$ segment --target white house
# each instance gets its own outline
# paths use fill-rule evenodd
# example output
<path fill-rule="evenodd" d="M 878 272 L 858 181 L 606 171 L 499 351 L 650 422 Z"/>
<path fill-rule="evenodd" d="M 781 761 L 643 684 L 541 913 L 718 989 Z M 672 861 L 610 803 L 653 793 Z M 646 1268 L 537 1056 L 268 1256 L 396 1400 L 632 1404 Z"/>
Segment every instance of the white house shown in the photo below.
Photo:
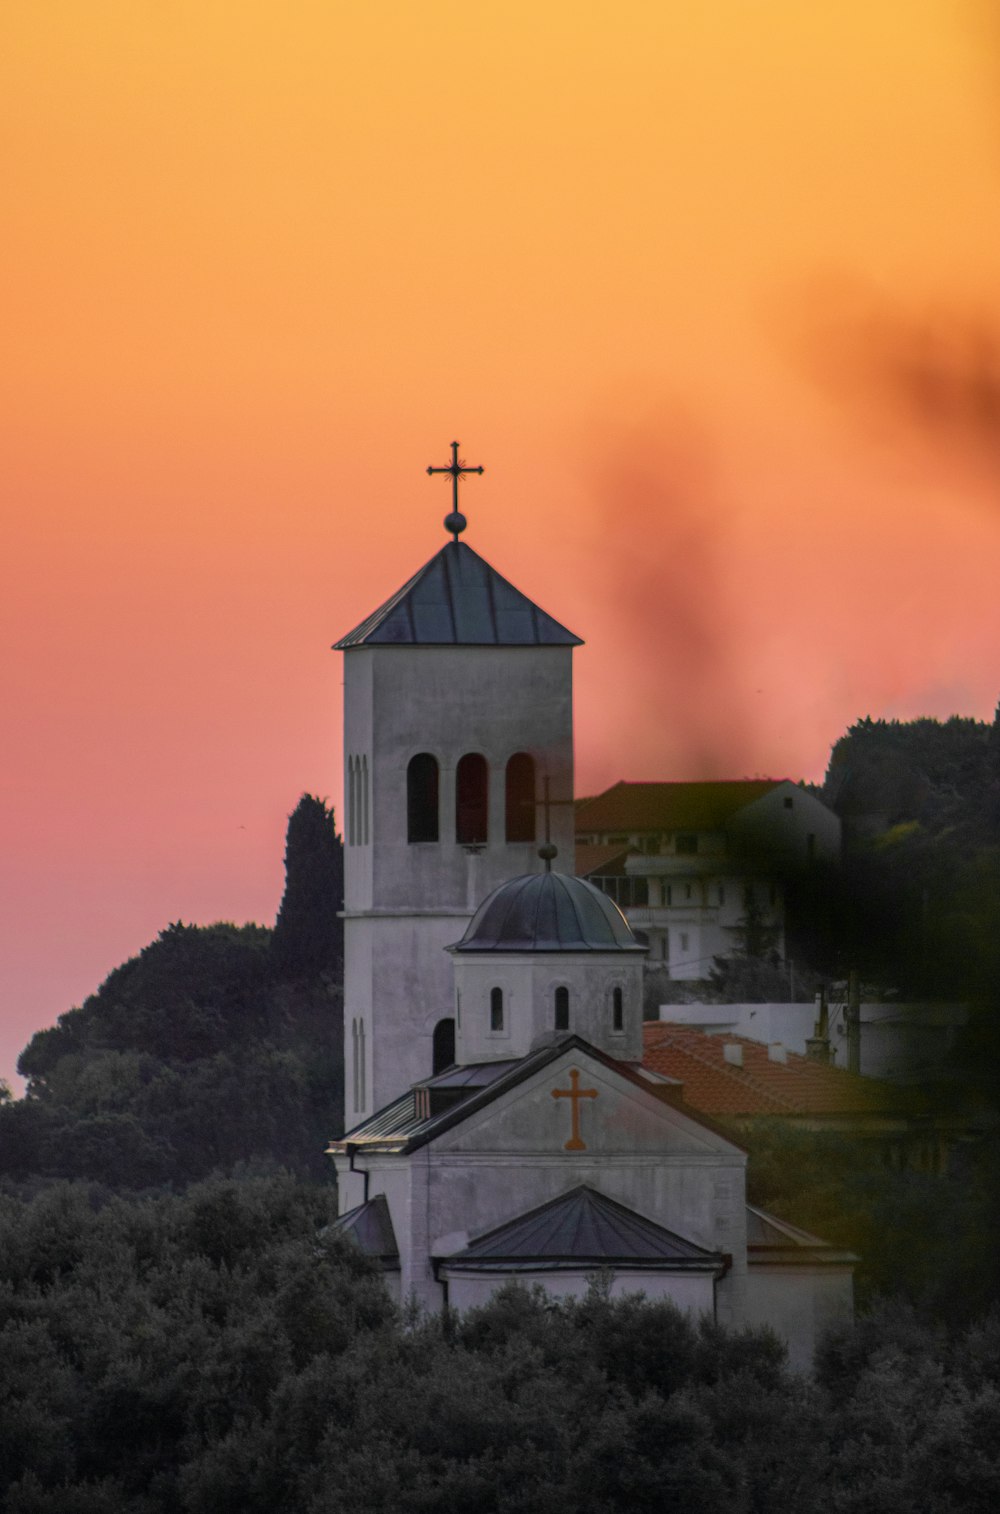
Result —
<path fill-rule="evenodd" d="M 737 932 L 751 898 L 759 919 L 772 930 L 778 956 L 785 955 L 785 905 L 797 872 L 813 863 L 837 861 L 841 853 L 840 819 L 820 800 L 791 781 L 766 779 L 725 782 L 619 782 L 598 796 L 580 801 L 576 811 L 576 869 L 618 902 L 632 925 L 650 945 L 650 965 L 666 968 L 673 979 L 694 980 L 706 977 L 716 956 L 730 955 L 737 943 Z"/>

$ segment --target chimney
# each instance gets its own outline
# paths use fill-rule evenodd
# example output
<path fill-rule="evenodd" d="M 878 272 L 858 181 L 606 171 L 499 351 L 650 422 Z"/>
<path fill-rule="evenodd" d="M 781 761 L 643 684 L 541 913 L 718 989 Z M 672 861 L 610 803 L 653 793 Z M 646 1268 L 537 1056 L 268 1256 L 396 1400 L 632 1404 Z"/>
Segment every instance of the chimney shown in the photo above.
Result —
<path fill-rule="evenodd" d="M 724 1043 L 723 1048 L 723 1053 L 724 1061 L 731 1066 L 742 1068 L 743 1064 L 743 1048 L 741 1044 L 737 1043 Z"/>

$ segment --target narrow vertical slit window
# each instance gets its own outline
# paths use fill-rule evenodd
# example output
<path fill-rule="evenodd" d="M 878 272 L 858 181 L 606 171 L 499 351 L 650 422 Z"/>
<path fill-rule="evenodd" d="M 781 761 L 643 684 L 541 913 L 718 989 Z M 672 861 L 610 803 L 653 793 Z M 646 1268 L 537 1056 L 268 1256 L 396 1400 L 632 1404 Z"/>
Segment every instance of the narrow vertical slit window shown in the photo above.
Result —
<path fill-rule="evenodd" d="M 568 1030 L 570 1025 L 569 1010 L 569 989 L 564 986 L 560 986 L 555 989 L 554 998 L 554 1028 L 558 1031 Z"/>
<path fill-rule="evenodd" d="M 410 760 L 407 770 L 407 836 L 410 843 L 439 841 L 439 765 L 436 758 L 430 753 L 419 753 Z"/>
<path fill-rule="evenodd" d="M 472 845 L 486 843 L 488 838 L 488 763 L 480 753 L 468 753 L 460 759 L 456 772 L 456 839 L 459 844 Z"/>
<path fill-rule="evenodd" d="M 364 845 L 368 845 L 369 841 L 369 784 L 367 756 L 363 756 L 361 760 L 362 780 L 362 823 L 363 827 L 362 840 Z"/>
<path fill-rule="evenodd" d="M 615 986 L 612 993 L 612 1028 L 614 1032 L 622 1032 L 624 1028 L 624 1013 L 623 992 L 621 987 Z"/>
<path fill-rule="evenodd" d="M 360 1108 L 364 1109 L 367 1099 L 366 1074 L 366 1050 L 365 1023 L 363 1017 L 359 1021 L 359 1072 Z"/>
<path fill-rule="evenodd" d="M 360 1108 L 359 1048 L 358 1043 L 358 1023 L 357 1018 L 352 1018 L 351 1026 L 352 1036 L 352 1081 L 353 1108 L 356 1113 Z"/>
<path fill-rule="evenodd" d="M 503 990 L 498 987 L 492 987 L 490 995 L 490 1032 L 502 1032 L 504 1028 L 504 1013 Z"/>
<path fill-rule="evenodd" d="M 355 783 L 355 767 L 353 755 L 348 757 L 348 791 L 347 798 L 348 820 L 348 845 L 352 847 L 355 843 L 355 818 L 356 806 Z"/>
<path fill-rule="evenodd" d="M 536 791 L 534 759 L 528 753 L 516 753 L 509 760 L 506 767 L 505 784 L 506 842 L 510 843 L 525 842 L 534 842 L 536 838 Z"/>

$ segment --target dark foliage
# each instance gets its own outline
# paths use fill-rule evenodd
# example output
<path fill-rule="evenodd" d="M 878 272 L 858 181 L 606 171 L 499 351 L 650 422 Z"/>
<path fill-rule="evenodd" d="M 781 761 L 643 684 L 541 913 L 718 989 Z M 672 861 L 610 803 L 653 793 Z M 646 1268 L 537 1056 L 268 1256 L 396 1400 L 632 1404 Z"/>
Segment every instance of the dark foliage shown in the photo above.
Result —
<path fill-rule="evenodd" d="M 319 1178 L 327 1176 L 323 1149 L 339 1118 L 342 1055 L 340 989 L 328 977 L 283 984 L 272 975 L 268 931 L 254 925 L 197 927 L 174 924 L 138 956 L 112 972 L 96 994 L 31 1040 L 18 1064 L 29 1085 L 25 1100 L 0 1105 L 0 1171 L 22 1180 L 32 1176 L 86 1178 L 123 1190 L 182 1184 L 253 1161 L 264 1161 Z"/>
<path fill-rule="evenodd" d="M 816 1385 L 790 1375 L 771 1335 L 694 1322 L 667 1304 L 611 1300 L 600 1278 L 580 1302 L 554 1303 L 546 1294 L 510 1288 L 466 1316 L 398 1317 L 370 1263 L 327 1229 L 333 1211 L 328 1194 L 286 1179 L 205 1182 L 182 1195 L 126 1202 L 80 1184 L 56 1184 L 30 1202 L 0 1194 L 0 1504 L 15 1514 L 108 1514 L 125 1509 L 143 1514 L 428 1514 L 605 1514 L 682 1507 L 691 1514 L 768 1514 L 775 1508 L 914 1514 L 993 1509 L 999 1493 L 996 1451 L 1000 1420 L 1000 1321 L 991 1316 L 952 1339 L 898 1306 L 828 1339 Z"/>
<path fill-rule="evenodd" d="M 271 943 L 271 952 L 279 975 L 287 979 L 313 979 L 325 973 L 340 981 L 343 961 L 343 923 L 338 914 L 343 909 L 344 883 L 343 845 L 336 831 L 333 811 L 320 799 L 305 793 L 288 821 L 285 856 L 286 884 Z"/>
<path fill-rule="evenodd" d="M 861 1257 L 855 1280 L 857 1296 L 863 1305 L 876 1297 L 894 1295 L 953 1327 L 965 1325 L 978 1314 L 1000 1304 L 1000 1274 L 995 1263 L 1000 1243 L 1000 1136 L 994 1133 L 955 1151 L 947 1177 L 887 1165 L 881 1144 L 856 1137 L 797 1129 L 777 1119 L 760 1123 L 742 1137 L 749 1148 L 748 1199 Z"/>

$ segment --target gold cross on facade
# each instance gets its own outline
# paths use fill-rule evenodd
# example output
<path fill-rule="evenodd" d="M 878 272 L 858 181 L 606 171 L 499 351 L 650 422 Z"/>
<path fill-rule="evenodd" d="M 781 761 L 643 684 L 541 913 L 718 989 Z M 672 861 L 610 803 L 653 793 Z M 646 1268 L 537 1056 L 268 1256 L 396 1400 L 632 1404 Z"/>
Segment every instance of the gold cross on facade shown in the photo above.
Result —
<path fill-rule="evenodd" d="M 460 479 L 467 473 L 483 474 L 484 470 L 482 466 L 470 466 L 460 459 L 458 453 L 459 443 L 455 441 L 451 442 L 452 455 L 452 463 L 446 466 L 436 467 L 428 466 L 427 474 L 444 473 L 451 475 L 453 490 L 453 500 L 452 511 L 444 522 L 446 530 L 450 531 L 457 543 L 460 533 L 465 529 L 467 522 L 458 505 L 458 488 Z"/>
<path fill-rule="evenodd" d="M 580 1099 L 594 1099 L 599 1095 L 596 1089 L 579 1089 L 579 1072 L 573 1067 L 569 1072 L 570 1089 L 553 1089 L 550 1094 L 554 1099 L 567 1098 L 571 1100 L 571 1136 L 563 1148 L 568 1151 L 587 1150 L 586 1144 L 580 1136 L 579 1125 L 579 1111 L 578 1104 Z"/>

